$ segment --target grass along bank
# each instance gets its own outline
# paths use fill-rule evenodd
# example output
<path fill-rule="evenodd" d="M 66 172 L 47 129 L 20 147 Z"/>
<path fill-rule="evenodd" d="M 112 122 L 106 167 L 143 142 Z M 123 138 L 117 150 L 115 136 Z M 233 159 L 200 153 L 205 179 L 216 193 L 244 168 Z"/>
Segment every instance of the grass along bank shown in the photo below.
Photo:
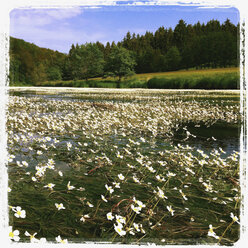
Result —
<path fill-rule="evenodd" d="M 64 81 L 60 80 L 56 81 L 49 81 L 37 83 L 36 82 L 35 86 L 52 87 L 71 87 L 94 88 L 139 88 L 162 89 L 239 89 L 239 68 L 235 67 L 231 68 L 206 69 L 200 70 L 185 70 L 169 72 L 137 74 L 118 83 L 118 79 L 113 77 L 101 78 L 95 78 L 87 80 L 74 80 Z M 16 84 L 12 86 L 29 86 L 24 84 Z"/>

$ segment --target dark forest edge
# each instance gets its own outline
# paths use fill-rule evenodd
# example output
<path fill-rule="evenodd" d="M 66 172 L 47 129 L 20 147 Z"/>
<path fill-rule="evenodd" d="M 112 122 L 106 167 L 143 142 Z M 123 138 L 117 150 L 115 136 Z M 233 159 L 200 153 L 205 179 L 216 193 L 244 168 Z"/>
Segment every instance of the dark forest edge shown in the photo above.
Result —
<path fill-rule="evenodd" d="M 147 32 L 143 35 L 127 33 L 123 40 L 116 44 L 107 42 L 105 46 L 99 42 L 72 45 L 68 55 L 49 49 L 39 47 L 35 45 L 16 38 L 10 37 L 10 68 L 9 79 L 10 85 L 41 86 L 49 86 L 115 88 L 168 88 L 223 89 L 234 89 L 238 88 L 239 76 L 237 72 L 227 73 L 229 67 L 237 67 L 239 64 L 238 56 L 239 24 L 236 26 L 227 19 L 223 24 L 216 20 L 212 20 L 205 24 L 197 23 L 193 25 L 188 25 L 181 19 L 174 30 L 161 27 L 155 32 Z M 193 71 L 186 76 L 182 76 L 179 70 L 187 70 L 191 68 L 198 69 L 203 69 L 220 68 L 219 73 L 204 73 L 200 76 L 195 76 Z M 144 79 L 138 75 L 142 73 L 156 73 L 152 77 Z M 165 74 L 162 76 L 159 74 L 165 72 L 178 71 L 173 77 L 169 77 Z"/>

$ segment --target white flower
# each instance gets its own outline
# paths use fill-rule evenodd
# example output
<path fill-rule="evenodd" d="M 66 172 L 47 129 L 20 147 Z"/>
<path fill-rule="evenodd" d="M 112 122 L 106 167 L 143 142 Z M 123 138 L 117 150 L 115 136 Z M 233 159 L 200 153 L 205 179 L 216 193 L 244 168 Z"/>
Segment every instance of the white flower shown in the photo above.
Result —
<path fill-rule="evenodd" d="M 25 218 L 26 216 L 26 211 L 21 209 L 21 207 L 19 206 L 16 207 L 11 209 L 16 213 L 14 215 L 18 218 Z"/>
<path fill-rule="evenodd" d="M 105 185 L 106 189 L 110 192 L 110 194 L 114 192 L 114 189 L 113 191 L 112 186 L 108 186 L 107 184 Z"/>
<path fill-rule="evenodd" d="M 35 235 L 38 233 L 34 233 L 32 236 L 29 232 L 25 231 L 25 236 L 29 236 L 30 238 L 30 242 L 33 243 L 38 243 L 39 241 L 39 240 L 35 238 Z"/>
<path fill-rule="evenodd" d="M 202 167 L 204 164 L 206 164 L 208 163 L 204 160 L 200 160 L 199 163 Z"/>
<path fill-rule="evenodd" d="M 167 175 L 168 177 L 172 177 L 177 175 L 174 173 L 168 172 Z"/>
<path fill-rule="evenodd" d="M 86 215 L 82 215 L 81 219 L 80 217 L 80 221 L 81 221 L 85 222 L 87 218 L 91 218 L 90 217 L 87 213 Z"/>
<path fill-rule="evenodd" d="M 17 166 L 19 167 L 23 167 L 23 164 L 20 163 L 20 161 L 16 161 Z"/>
<path fill-rule="evenodd" d="M 117 155 L 117 157 L 122 159 L 123 158 L 122 154 L 121 156 L 118 150 L 116 157 Z"/>
<path fill-rule="evenodd" d="M 122 236 L 126 235 L 126 231 L 125 231 L 121 228 L 123 228 L 123 225 L 121 224 L 115 225 L 114 223 L 114 228 L 117 233 L 121 236 Z"/>
<path fill-rule="evenodd" d="M 153 167 L 149 166 L 146 166 L 150 172 L 155 173 L 156 171 Z"/>
<path fill-rule="evenodd" d="M 55 185 L 56 184 L 50 183 L 48 184 L 43 187 L 48 188 L 51 190 L 52 190 Z"/>
<path fill-rule="evenodd" d="M 13 160 L 13 159 L 9 157 L 8 160 L 8 162 L 12 162 Z"/>
<path fill-rule="evenodd" d="M 157 175 L 156 178 L 159 182 L 165 181 L 166 180 L 162 177 L 159 176 L 161 175 Z"/>
<path fill-rule="evenodd" d="M 42 144 L 41 147 L 42 148 L 46 150 L 47 150 L 47 148 L 45 144 Z"/>
<path fill-rule="evenodd" d="M 12 191 L 13 190 L 9 187 L 8 186 L 7 191 L 8 193 Z"/>
<path fill-rule="evenodd" d="M 120 184 L 121 183 L 113 182 L 113 184 L 115 187 L 116 188 L 120 188 Z"/>
<path fill-rule="evenodd" d="M 137 198 L 133 197 L 133 200 L 135 203 L 136 204 L 141 208 L 145 207 L 145 203 L 144 205 L 141 201 L 135 199 Z"/>
<path fill-rule="evenodd" d="M 58 210 L 65 209 L 65 206 L 64 208 L 63 203 L 57 204 L 59 203 L 55 203 L 55 205 Z"/>
<path fill-rule="evenodd" d="M 233 220 L 233 221 L 238 223 L 239 224 L 241 223 L 238 221 L 238 217 L 237 216 L 233 216 L 235 215 L 231 212 L 230 216 Z"/>
<path fill-rule="evenodd" d="M 73 190 L 75 187 L 70 185 L 70 180 L 67 185 L 67 189 L 69 190 Z"/>
<path fill-rule="evenodd" d="M 212 185 L 210 183 L 208 184 L 204 182 L 202 183 L 205 187 L 205 190 L 209 192 L 212 192 Z"/>
<path fill-rule="evenodd" d="M 42 151 L 38 150 L 37 153 L 38 155 L 42 155 L 43 154 Z"/>
<path fill-rule="evenodd" d="M 34 177 L 32 177 L 32 181 L 34 181 L 34 182 L 38 180 Z"/>
<path fill-rule="evenodd" d="M 174 211 L 171 206 L 167 206 L 168 211 L 170 212 L 172 216 L 174 215 Z"/>
<path fill-rule="evenodd" d="M 130 168 L 134 168 L 135 167 L 129 164 L 126 165 Z"/>
<path fill-rule="evenodd" d="M 54 170 L 55 169 L 54 165 L 47 163 L 46 165 L 48 166 L 45 166 L 49 169 L 53 169 Z"/>
<path fill-rule="evenodd" d="M 184 193 L 183 193 L 181 189 L 179 191 L 184 199 L 184 200 L 188 200 L 188 199 Z"/>
<path fill-rule="evenodd" d="M 125 178 L 122 174 L 118 174 L 118 176 L 120 180 L 124 180 Z"/>
<path fill-rule="evenodd" d="M 92 205 L 88 200 L 86 204 L 90 207 L 92 207 L 90 208 L 94 207 L 93 203 Z"/>
<path fill-rule="evenodd" d="M 36 169 L 37 171 L 35 175 L 39 177 L 41 177 L 45 174 L 46 168 L 47 167 L 41 166 L 36 166 Z"/>
<path fill-rule="evenodd" d="M 139 183 L 141 182 L 134 176 L 133 177 L 134 182 Z"/>
<path fill-rule="evenodd" d="M 55 161 L 52 159 L 48 159 L 48 164 L 53 165 L 55 165 Z"/>
<path fill-rule="evenodd" d="M 134 231 L 133 233 L 133 228 L 126 227 L 126 231 L 130 233 L 128 234 L 135 235 Z"/>
<path fill-rule="evenodd" d="M 67 239 L 63 239 L 65 240 L 61 239 L 60 234 L 59 236 L 55 238 L 58 243 L 64 243 L 62 244 L 68 243 Z"/>
<path fill-rule="evenodd" d="M 209 227 L 208 236 L 215 237 L 213 238 L 219 239 L 219 235 L 218 237 L 215 232 L 214 233 L 212 225 L 209 225 Z"/>
<path fill-rule="evenodd" d="M 144 231 L 142 224 L 140 224 L 140 229 L 142 233 L 145 233 L 145 229 Z"/>
<path fill-rule="evenodd" d="M 141 208 L 139 207 L 135 207 L 132 203 L 131 208 L 135 213 L 140 214 Z"/>
<path fill-rule="evenodd" d="M 112 212 L 108 212 L 110 213 L 107 213 L 107 219 L 112 221 L 114 219 L 114 215 L 113 217 Z"/>
<path fill-rule="evenodd" d="M 140 232 L 139 225 L 135 223 L 133 223 L 133 225 L 136 231 L 139 232 Z"/>
<path fill-rule="evenodd" d="M 158 192 L 157 193 L 160 198 L 163 198 L 168 199 L 164 194 L 164 193 L 158 186 L 157 189 L 158 187 Z"/>
<path fill-rule="evenodd" d="M 26 161 L 22 161 L 22 165 L 28 167 L 28 163 Z"/>
<path fill-rule="evenodd" d="M 108 202 L 106 198 L 102 195 L 101 196 L 102 200 L 106 202 Z"/>
<path fill-rule="evenodd" d="M 19 231 L 18 230 L 14 230 L 13 232 L 12 226 L 9 226 L 9 237 L 10 239 L 16 241 L 17 243 L 20 239 L 19 235 Z"/>
<path fill-rule="evenodd" d="M 60 170 L 58 173 L 62 178 L 63 174 Z"/>
<path fill-rule="evenodd" d="M 126 222 L 126 218 L 119 215 L 114 215 L 116 216 L 116 220 L 118 224 L 125 224 Z"/>
<path fill-rule="evenodd" d="M 72 146 L 73 145 L 69 142 L 67 142 L 67 149 L 70 150 Z"/>

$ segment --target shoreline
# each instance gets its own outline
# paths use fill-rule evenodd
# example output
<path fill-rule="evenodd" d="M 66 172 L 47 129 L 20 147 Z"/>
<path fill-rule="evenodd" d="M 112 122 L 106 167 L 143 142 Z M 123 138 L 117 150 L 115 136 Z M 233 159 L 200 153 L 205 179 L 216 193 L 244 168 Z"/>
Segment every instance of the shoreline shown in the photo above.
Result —
<path fill-rule="evenodd" d="M 191 92 L 212 93 L 214 92 L 219 93 L 226 92 L 224 93 L 235 94 L 240 94 L 240 89 L 235 89 L 230 90 L 226 89 L 213 89 L 209 90 L 199 89 L 155 89 L 133 88 L 96 88 L 66 87 L 45 87 L 25 86 L 8 86 L 6 87 L 8 91 L 27 91 L 48 92 L 70 92 L 74 93 L 95 92 L 103 92 L 116 93 L 120 92 L 127 93 L 137 93 L 135 92 L 144 93 L 151 92 L 155 93 L 157 92 L 161 93 L 172 92 Z"/>

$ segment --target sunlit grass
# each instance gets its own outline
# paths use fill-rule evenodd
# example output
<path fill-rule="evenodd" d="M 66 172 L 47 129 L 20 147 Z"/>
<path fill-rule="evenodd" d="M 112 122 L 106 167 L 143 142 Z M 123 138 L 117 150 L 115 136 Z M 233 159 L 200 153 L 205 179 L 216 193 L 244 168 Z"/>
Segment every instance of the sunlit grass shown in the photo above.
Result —
<path fill-rule="evenodd" d="M 38 82 L 34 85 L 41 87 L 41 86 L 48 87 L 69 87 L 92 88 L 109 88 L 107 89 L 115 88 L 155 88 L 162 89 L 160 88 L 193 89 L 237 89 L 239 85 L 239 67 L 232 67 L 230 68 L 204 69 L 194 70 L 194 69 L 174 71 L 170 72 L 162 72 L 150 73 L 136 74 L 132 76 L 125 78 L 124 77 L 120 83 L 117 82 L 118 78 L 113 77 L 101 78 L 103 77 L 92 78 L 88 80 L 72 80 L 62 81 L 64 80 L 52 81 Z M 148 81 L 155 79 L 162 80 L 154 87 Z M 25 86 L 27 85 L 15 83 L 15 86 Z M 166 85 L 163 83 L 163 79 L 169 81 Z"/>

